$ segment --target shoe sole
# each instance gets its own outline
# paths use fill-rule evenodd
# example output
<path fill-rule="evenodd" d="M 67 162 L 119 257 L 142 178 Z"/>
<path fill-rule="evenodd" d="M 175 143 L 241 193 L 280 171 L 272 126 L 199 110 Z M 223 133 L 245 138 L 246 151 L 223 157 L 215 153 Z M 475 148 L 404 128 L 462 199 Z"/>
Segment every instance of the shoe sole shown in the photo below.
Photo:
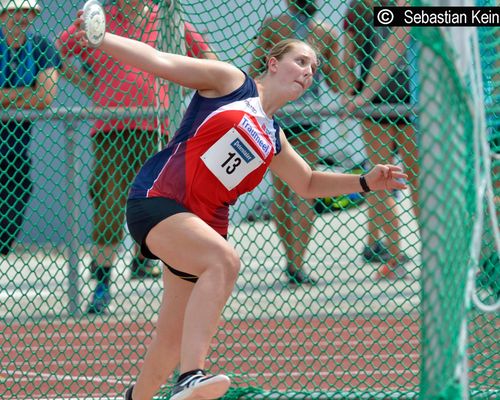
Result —
<path fill-rule="evenodd" d="M 108 303 L 97 306 L 93 304 L 88 305 L 87 314 L 99 315 L 103 315 L 107 314 L 107 310 L 109 306 L 110 302 L 106 302 Z"/>
<path fill-rule="evenodd" d="M 95 308 L 90 308 L 87 310 L 87 314 L 90 315 L 106 315 L 108 310 L 104 309 L 99 310 Z"/>
<path fill-rule="evenodd" d="M 204 382 L 202 382 L 191 388 L 186 389 L 176 395 L 172 396 L 170 400 L 213 400 L 218 399 L 223 396 L 228 391 L 231 382 L 228 376 L 222 375 L 218 375 Z"/>

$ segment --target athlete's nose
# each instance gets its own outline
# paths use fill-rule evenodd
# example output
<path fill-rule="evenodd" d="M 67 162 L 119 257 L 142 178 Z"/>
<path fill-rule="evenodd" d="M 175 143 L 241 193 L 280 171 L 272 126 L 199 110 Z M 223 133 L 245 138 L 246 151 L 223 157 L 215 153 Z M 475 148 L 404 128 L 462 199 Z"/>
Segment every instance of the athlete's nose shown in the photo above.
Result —
<path fill-rule="evenodd" d="M 308 77 L 312 76 L 313 74 L 313 68 L 311 64 L 308 64 L 306 67 L 305 76 Z"/>

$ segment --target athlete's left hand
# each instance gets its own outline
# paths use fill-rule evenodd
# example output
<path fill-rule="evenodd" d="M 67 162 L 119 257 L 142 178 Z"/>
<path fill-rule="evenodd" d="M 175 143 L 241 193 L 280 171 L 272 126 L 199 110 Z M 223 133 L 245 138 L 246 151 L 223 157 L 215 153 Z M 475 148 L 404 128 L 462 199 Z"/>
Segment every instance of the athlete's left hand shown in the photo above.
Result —
<path fill-rule="evenodd" d="M 370 190 L 374 191 L 381 190 L 403 190 L 407 188 L 406 181 L 408 177 L 407 174 L 403 173 L 401 167 L 389 164 L 384 165 L 378 164 L 364 176 Z"/>
<path fill-rule="evenodd" d="M 73 21 L 72 26 L 70 29 L 70 31 L 74 32 L 73 35 L 76 40 L 79 44 L 79 45 L 83 47 L 87 47 L 88 45 L 88 41 L 86 37 L 86 34 L 83 28 L 84 24 L 83 15 L 83 10 L 78 10 L 76 19 Z"/>

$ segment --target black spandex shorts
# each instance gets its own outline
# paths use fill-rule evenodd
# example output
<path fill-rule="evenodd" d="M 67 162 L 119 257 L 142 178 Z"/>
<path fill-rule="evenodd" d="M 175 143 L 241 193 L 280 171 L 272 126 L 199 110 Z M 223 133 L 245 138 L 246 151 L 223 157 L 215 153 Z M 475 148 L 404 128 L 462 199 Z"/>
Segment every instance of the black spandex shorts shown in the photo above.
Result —
<path fill-rule="evenodd" d="M 126 213 L 128 227 L 132 237 L 139 245 L 144 256 L 151 259 L 160 259 L 150 251 L 145 242 L 146 237 L 152 228 L 162 221 L 171 216 L 179 213 L 190 212 L 185 207 L 174 200 L 161 197 L 156 197 L 152 198 L 128 199 Z M 185 280 L 192 282 L 196 282 L 198 278 L 195 276 L 175 269 L 165 263 L 166 267 L 174 274 Z"/>
<path fill-rule="evenodd" d="M 303 123 L 305 124 L 300 124 L 285 128 L 283 128 L 284 133 L 288 140 L 289 139 L 295 137 L 305 132 L 310 132 L 315 130 L 319 130 L 319 126 L 307 123 Z"/>

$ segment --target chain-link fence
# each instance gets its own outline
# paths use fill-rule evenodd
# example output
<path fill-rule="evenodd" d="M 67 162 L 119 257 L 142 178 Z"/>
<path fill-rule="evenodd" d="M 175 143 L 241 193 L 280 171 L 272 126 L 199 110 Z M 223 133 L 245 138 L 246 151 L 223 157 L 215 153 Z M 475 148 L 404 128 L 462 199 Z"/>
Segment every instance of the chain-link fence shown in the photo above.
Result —
<path fill-rule="evenodd" d="M 409 175 L 409 190 L 377 194 L 352 194 L 306 201 L 295 196 L 284 183 L 270 175 L 232 208 L 229 239 L 242 257 L 242 270 L 213 344 L 208 363 L 211 372 L 223 371 L 235 381 L 226 398 L 365 399 L 492 399 L 499 396 L 498 302 L 500 285 L 498 222 L 500 125 L 499 121 L 500 31 L 498 27 L 452 32 L 436 28 L 402 29 L 374 28 L 372 7 L 390 2 L 361 0 L 315 1 L 158 1 L 116 0 L 105 3 L 109 31 L 137 39 L 166 51 L 229 61 L 256 77 L 265 65 L 264 51 L 283 38 L 296 37 L 313 42 L 323 61 L 311 91 L 276 115 L 291 144 L 316 169 L 359 173 L 382 161 L 400 164 Z M 162 293 L 161 265 L 142 259 L 125 229 L 124 208 L 129 185 L 143 162 L 173 136 L 192 93 L 113 60 L 97 49 L 85 49 L 73 38 L 71 24 L 81 4 L 28 0 L 0 0 L 0 84 L 2 108 L 0 131 L 0 316 L 1 335 L 0 394 L 4 399 L 115 398 L 135 379 L 152 336 Z M 168 398 L 168 383 L 158 398 Z"/>

